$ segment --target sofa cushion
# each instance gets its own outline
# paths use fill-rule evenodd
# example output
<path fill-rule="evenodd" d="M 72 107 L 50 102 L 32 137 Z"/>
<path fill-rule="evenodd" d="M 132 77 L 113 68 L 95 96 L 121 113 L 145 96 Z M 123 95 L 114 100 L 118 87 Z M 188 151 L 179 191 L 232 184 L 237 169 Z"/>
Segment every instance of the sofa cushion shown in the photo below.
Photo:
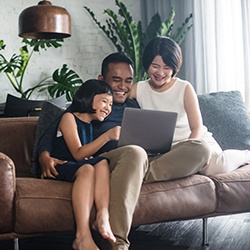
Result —
<path fill-rule="evenodd" d="M 39 141 L 42 135 L 48 127 L 52 121 L 56 119 L 62 114 L 65 109 L 58 106 L 52 103 L 52 102 L 47 101 L 43 104 L 42 108 L 37 124 L 34 143 L 33 148 L 32 163 L 31 172 L 37 177 L 39 177 L 40 173 L 39 169 L 40 169 L 38 162 L 37 150 Z"/>
<path fill-rule="evenodd" d="M 221 91 L 202 95 L 198 95 L 199 102 L 204 124 L 213 135 L 222 148 L 223 150 L 228 149 L 250 149 L 250 116 L 243 101 L 240 91 L 231 91 L 225 92 Z"/>
<path fill-rule="evenodd" d="M 148 224 L 184 219 L 191 219 L 214 212 L 217 206 L 216 195 L 216 188 L 213 181 L 209 177 L 201 175 L 193 175 L 191 176 L 169 181 L 149 183 L 143 184 L 133 217 L 133 226 L 138 226 L 144 224 Z"/>
<path fill-rule="evenodd" d="M 18 178 L 16 182 L 16 199 L 15 232 L 22 234 L 30 234 L 47 232 L 66 231 L 72 231 L 75 229 L 71 198 L 72 188 L 72 183 L 53 180 L 48 180 L 32 178 Z"/>

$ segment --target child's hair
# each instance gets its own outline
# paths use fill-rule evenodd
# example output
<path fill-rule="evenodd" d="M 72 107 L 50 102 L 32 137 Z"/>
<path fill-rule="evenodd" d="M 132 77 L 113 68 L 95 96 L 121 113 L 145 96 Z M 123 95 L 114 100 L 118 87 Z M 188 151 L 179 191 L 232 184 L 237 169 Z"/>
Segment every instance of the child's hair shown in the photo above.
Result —
<path fill-rule="evenodd" d="M 113 94 L 112 88 L 105 82 L 100 80 L 92 79 L 89 80 L 85 81 L 80 87 L 75 94 L 70 108 L 71 112 L 90 113 L 95 113 L 95 111 L 93 108 L 93 99 L 95 95 L 104 94 L 108 93 L 111 97 Z"/>
<path fill-rule="evenodd" d="M 119 52 L 114 52 L 116 53 L 113 53 L 104 58 L 104 59 L 102 63 L 101 69 L 101 73 L 104 78 L 106 77 L 108 71 L 108 67 L 110 63 L 126 63 L 132 66 L 133 68 L 133 62 L 128 56 L 123 53 Z"/>
<path fill-rule="evenodd" d="M 173 69 L 173 72 L 172 77 L 176 75 L 179 71 L 181 67 L 182 63 L 182 54 L 180 46 L 172 39 L 168 37 L 163 36 L 159 36 L 152 39 L 145 48 L 143 54 L 142 63 L 145 70 L 147 73 L 147 71 L 155 57 L 159 54 L 161 56 L 165 64 Z"/>

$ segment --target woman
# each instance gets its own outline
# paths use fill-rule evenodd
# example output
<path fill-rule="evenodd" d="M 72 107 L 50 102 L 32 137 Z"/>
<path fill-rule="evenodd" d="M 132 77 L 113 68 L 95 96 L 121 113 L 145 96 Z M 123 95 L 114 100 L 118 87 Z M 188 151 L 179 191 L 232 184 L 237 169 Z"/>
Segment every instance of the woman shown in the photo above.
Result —
<path fill-rule="evenodd" d="M 249 150 L 227 150 L 223 151 L 204 125 L 203 123 L 197 96 L 194 89 L 190 83 L 177 77 L 179 71 L 182 64 L 182 53 L 178 44 L 170 38 L 166 37 L 156 37 L 149 42 L 144 51 L 142 62 L 143 66 L 149 77 L 146 81 L 141 81 L 134 85 L 131 94 L 131 98 L 136 98 L 141 108 L 177 112 L 178 116 L 175 131 L 172 150 L 168 153 L 158 157 L 151 161 L 149 171 L 145 181 L 156 181 L 183 177 L 198 172 L 203 174 L 210 175 L 232 171 L 240 166 L 250 162 L 250 155 Z"/>

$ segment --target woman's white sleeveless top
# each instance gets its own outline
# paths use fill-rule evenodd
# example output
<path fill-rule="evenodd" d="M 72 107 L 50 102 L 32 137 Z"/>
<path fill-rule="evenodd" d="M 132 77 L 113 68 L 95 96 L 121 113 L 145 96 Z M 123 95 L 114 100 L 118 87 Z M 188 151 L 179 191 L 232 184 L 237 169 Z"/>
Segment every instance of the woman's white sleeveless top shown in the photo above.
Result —
<path fill-rule="evenodd" d="M 137 87 L 137 100 L 139 104 L 142 109 L 149 109 L 166 111 L 177 112 L 178 114 L 175 132 L 173 140 L 173 144 L 183 140 L 186 140 L 189 136 L 191 132 L 188 121 L 186 113 L 184 106 L 184 95 L 186 87 L 190 82 L 186 81 L 177 78 L 174 84 L 167 90 L 163 92 L 157 92 L 152 89 L 149 84 L 148 80 L 138 82 Z"/>

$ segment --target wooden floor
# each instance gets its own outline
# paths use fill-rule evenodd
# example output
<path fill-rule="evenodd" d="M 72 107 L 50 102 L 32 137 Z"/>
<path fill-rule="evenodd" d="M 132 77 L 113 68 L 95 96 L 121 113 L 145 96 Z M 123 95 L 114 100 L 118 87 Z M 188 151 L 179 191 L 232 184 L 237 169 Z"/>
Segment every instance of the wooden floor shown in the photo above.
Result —
<path fill-rule="evenodd" d="M 202 246 L 202 220 L 177 221 L 177 222 L 164 223 L 142 226 L 138 228 L 133 228 L 130 234 L 131 250 L 250 250 L 250 213 L 236 215 L 216 217 L 208 219 L 208 234 L 209 246 Z M 38 237 L 19 240 L 19 250 L 71 250 L 71 245 L 74 238 L 74 234 L 62 234 L 55 236 Z M 12 241 L 0 241 L 0 250 L 13 250 L 13 245 Z M 99 241 L 99 235 L 94 234 L 95 240 Z"/>

